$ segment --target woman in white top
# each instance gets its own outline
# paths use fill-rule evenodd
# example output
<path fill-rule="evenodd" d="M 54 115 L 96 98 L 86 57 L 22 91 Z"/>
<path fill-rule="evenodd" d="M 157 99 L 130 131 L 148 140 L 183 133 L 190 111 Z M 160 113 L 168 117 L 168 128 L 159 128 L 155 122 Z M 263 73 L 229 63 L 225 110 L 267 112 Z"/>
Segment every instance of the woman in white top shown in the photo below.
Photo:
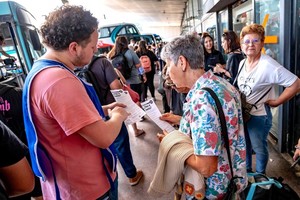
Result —
<path fill-rule="evenodd" d="M 272 123 L 272 116 L 270 111 L 270 107 L 276 107 L 284 103 L 293 97 L 300 89 L 300 81 L 298 77 L 279 64 L 279 63 L 267 55 L 261 53 L 261 51 L 264 45 L 265 33 L 263 26 L 256 24 L 251 24 L 243 28 L 240 34 L 240 38 L 242 45 L 242 50 L 245 54 L 246 58 L 240 62 L 238 78 L 237 80 L 240 91 L 246 95 L 246 99 L 248 103 L 254 104 L 256 103 L 256 107 L 253 107 L 250 113 L 252 118 L 245 124 L 248 132 L 248 135 L 246 132 L 247 152 L 247 170 L 252 172 L 252 149 L 256 154 L 256 172 L 265 173 L 268 159 L 267 136 L 270 130 Z M 274 85 L 279 85 L 285 87 L 285 89 L 277 98 L 275 95 Z M 255 102 L 262 97 L 263 97 L 258 103 Z"/>

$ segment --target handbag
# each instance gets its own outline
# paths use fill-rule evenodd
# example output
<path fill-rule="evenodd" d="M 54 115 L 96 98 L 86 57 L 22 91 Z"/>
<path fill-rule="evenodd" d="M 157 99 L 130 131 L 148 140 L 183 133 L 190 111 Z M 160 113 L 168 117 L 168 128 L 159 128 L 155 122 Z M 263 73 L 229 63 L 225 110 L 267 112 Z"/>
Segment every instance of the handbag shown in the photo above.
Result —
<path fill-rule="evenodd" d="M 164 75 L 160 74 L 159 81 L 158 89 L 157 89 L 160 94 L 163 95 L 165 92 L 164 88 L 164 84 L 165 80 L 164 81 L 163 76 Z"/>
<path fill-rule="evenodd" d="M 256 105 L 255 104 L 251 104 L 246 101 L 246 95 L 243 93 L 239 91 L 241 100 L 241 104 L 242 112 L 243 120 L 244 122 L 248 122 L 251 118 L 251 114 L 250 113 L 253 107 L 255 107 L 257 109 Z"/>
<path fill-rule="evenodd" d="M 263 95 L 253 104 L 248 103 L 246 100 L 246 95 L 242 92 L 241 92 L 236 84 L 237 80 L 238 77 L 241 71 L 245 64 L 246 60 L 245 60 L 235 79 L 233 83 L 233 86 L 235 86 L 237 90 L 238 90 L 240 94 L 241 104 L 242 114 L 244 123 L 249 121 L 251 119 L 251 115 L 250 113 L 253 107 L 257 108 L 256 104 L 268 94 L 272 87 L 270 87 L 268 91 Z"/>
<path fill-rule="evenodd" d="M 123 82 L 121 78 L 119 80 L 122 86 L 122 88 L 123 90 L 128 92 L 130 96 L 133 101 L 134 102 L 136 103 L 140 101 L 140 97 L 138 93 L 131 89 L 130 86 L 124 83 Z"/>
<path fill-rule="evenodd" d="M 210 93 L 216 104 L 220 120 L 221 124 L 221 134 L 224 140 L 225 146 L 227 152 L 228 160 L 230 168 L 231 174 L 232 179 L 231 177 L 227 190 L 227 191 L 224 197 L 223 196 L 223 200 L 235 200 L 236 198 L 237 187 L 235 181 L 237 179 L 243 177 L 234 176 L 232 165 L 232 163 L 230 153 L 229 144 L 228 133 L 227 129 L 225 116 L 220 102 L 219 99 L 212 89 L 205 87 L 201 89 L 203 89 Z"/>
<path fill-rule="evenodd" d="M 298 200 L 300 199 L 296 192 L 287 184 L 283 183 L 283 178 L 279 177 L 280 178 L 270 178 L 263 174 L 257 173 L 248 173 L 248 180 L 249 182 L 247 187 L 244 191 L 245 196 L 247 197 L 246 200 Z"/>

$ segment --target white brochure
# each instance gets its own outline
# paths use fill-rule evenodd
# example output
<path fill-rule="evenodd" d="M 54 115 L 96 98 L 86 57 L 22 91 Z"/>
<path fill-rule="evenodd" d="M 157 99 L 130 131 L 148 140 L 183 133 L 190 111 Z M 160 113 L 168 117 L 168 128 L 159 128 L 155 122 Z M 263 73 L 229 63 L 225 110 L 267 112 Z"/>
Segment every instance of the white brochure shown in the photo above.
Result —
<path fill-rule="evenodd" d="M 158 108 L 153 99 L 150 99 L 146 101 L 141 103 L 142 107 L 146 113 L 150 118 L 155 123 L 163 130 L 165 130 L 169 133 L 176 129 L 173 126 L 167 122 L 160 119 L 159 118 L 161 115 L 161 113 Z"/>
<path fill-rule="evenodd" d="M 125 119 L 125 124 L 128 125 L 135 123 L 141 120 L 142 117 L 146 114 L 137 104 L 133 102 L 128 92 L 121 89 L 117 90 L 111 90 L 111 92 L 117 102 L 122 103 L 126 105 L 125 110 L 130 114 L 126 120 Z"/>

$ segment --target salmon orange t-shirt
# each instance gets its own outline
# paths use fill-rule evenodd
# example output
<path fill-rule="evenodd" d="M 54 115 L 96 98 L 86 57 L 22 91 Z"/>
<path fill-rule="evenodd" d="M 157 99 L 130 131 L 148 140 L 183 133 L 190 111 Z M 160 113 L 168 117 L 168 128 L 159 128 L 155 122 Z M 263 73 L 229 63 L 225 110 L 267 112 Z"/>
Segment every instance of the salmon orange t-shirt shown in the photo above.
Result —
<path fill-rule="evenodd" d="M 96 122 L 102 119 L 88 95 L 81 81 L 76 78 L 74 74 L 65 69 L 53 67 L 43 70 L 35 77 L 32 83 L 30 95 L 30 103 L 33 119 L 37 132 L 39 141 L 49 154 L 53 167 L 59 190 L 61 199 L 95 199 L 102 196 L 110 189 L 110 185 L 103 167 L 102 156 L 99 148 L 91 144 L 77 132 L 82 128 Z M 53 174 L 46 174 L 46 182 L 41 181 L 44 200 L 50 199 L 54 199 L 56 195 Z M 112 178 L 115 179 L 116 173 L 111 173 Z"/>

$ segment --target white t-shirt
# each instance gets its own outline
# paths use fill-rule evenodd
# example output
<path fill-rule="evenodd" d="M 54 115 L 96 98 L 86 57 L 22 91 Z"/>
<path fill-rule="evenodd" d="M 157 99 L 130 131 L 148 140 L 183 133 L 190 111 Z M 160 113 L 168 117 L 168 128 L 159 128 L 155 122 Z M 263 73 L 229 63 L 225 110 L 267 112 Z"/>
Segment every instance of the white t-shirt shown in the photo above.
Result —
<path fill-rule="evenodd" d="M 267 100 L 276 98 L 274 85 L 279 85 L 284 87 L 288 87 L 292 85 L 296 81 L 298 77 L 289 71 L 268 55 L 262 54 L 258 63 L 251 71 L 247 72 L 244 63 L 245 63 L 245 59 L 241 61 L 239 66 L 239 70 L 242 69 L 238 77 L 238 86 L 241 92 L 245 94 L 247 98 L 247 102 L 253 104 L 260 98 L 272 87 L 271 91 L 262 99 L 256 104 L 257 109 L 253 108 L 250 113 L 257 116 L 266 115 L 266 110 L 265 112 L 264 104 Z"/>

